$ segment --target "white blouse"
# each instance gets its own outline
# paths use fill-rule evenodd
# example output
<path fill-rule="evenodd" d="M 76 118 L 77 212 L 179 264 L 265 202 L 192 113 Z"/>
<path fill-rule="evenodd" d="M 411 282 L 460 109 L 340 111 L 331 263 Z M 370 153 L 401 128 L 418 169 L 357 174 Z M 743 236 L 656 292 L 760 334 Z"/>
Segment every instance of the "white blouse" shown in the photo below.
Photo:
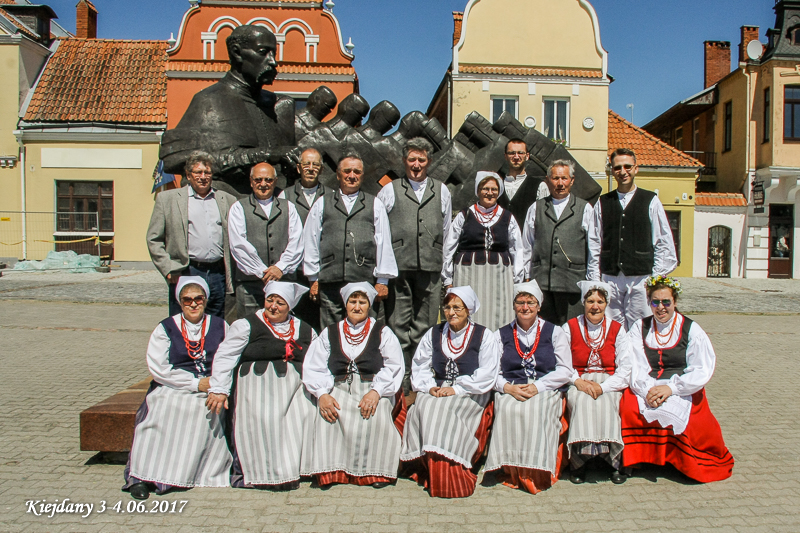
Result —
<path fill-rule="evenodd" d="M 463 375 L 456 378 L 452 387 L 457 395 L 472 394 L 476 395 L 483 394 L 491 390 L 499 367 L 500 353 L 492 332 L 488 328 L 484 330 L 479 351 L 479 367 L 470 375 Z M 411 381 L 413 390 L 420 392 L 427 392 L 437 385 L 433 370 L 432 357 L 433 353 L 432 340 L 434 334 L 438 334 L 438 326 L 434 326 L 426 332 L 419 344 L 412 360 Z M 441 346 L 443 355 L 451 360 L 457 359 L 457 355 L 453 354 L 448 345 L 447 338 L 449 333 L 451 343 L 458 348 L 471 342 L 471 337 L 475 330 L 474 326 L 471 322 L 471 327 L 465 327 L 457 332 L 452 332 L 446 323 L 441 334 Z M 470 338 L 465 338 L 468 328 L 470 332 Z"/>
<path fill-rule="evenodd" d="M 556 359 L 556 369 L 534 381 L 538 392 L 543 392 L 557 389 L 570 382 L 570 378 L 574 371 L 572 364 L 572 358 L 569 341 L 559 326 L 553 328 L 552 341 Z M 514 319 L 512 323 L 517 332 L 518 338 L 522 344 L 531 347 L 536 341 L 537 328 L 542 327 L 545 321 L 538 316 L 536 320 L 528 330 L 523 330 Z M 502 371 L 498 370 L 494 387 L 497 392 L 504 392 L 504 387 L 509 381 L 502 376 Z M 498 348 L 502 349 L 502 340 L 498 329 L 495 335 Z M 532 357 L 535 363 L 535 353 Z"/>
<path fill-rule="evenodd" d="M 249 338 L 251 330 L 249 322 L 243 318 L 232 323 L 224 341 L 220 346 L 214 360 L 209 392 L 228 395 L 232 386 L 232 373 L 239 363 L 242 354 L 249 343 Z M 289 320 L 282 323 L 271 324 L 278 333 L 287 333 L 290 328 L 290 324 L 293 320 L 295 329 L 293 341 L 299 338 L 301 320 L 290 315 Z M 264 320 L 264 310 L 260 309 L 255 313 L 258 318 Z M 312 330 L 311 338 L 312 342 L 316 339 L 316 333 Z"/>
<path fill-rule="evenodd" d="M 629 339 L 623 327 L 619 329 L 616 339 L 615 364 L 615 371 L 613 375 L 600 385 L 604 393 L 622 391 L 629 386 L 631 371 L 631 365 L 629 349 Z M 602 330 L 602 322 L 596 325 L 587 320 L 586 321 L 591 338 L 597 338 Z M 583 319 L 584 315 L 580 315 L 577 319 L 579 328 L 583 336 L 586 337 L 586 332 Z M 564 332 L 571 347 L 571 330 L 568 323 L 561 326 Z M 611 327 L 612 320 L 607 314 L 604 318 L 606 329 L 606 338 Z M 570 379 L 570 383 L 574 384 L 575 380 L 579 379 L 579 373 L 573 369 L 573 373 Z"/>
<path fill-rule="evenodd" d="M 450 230 L 446 237 L 444 247 L 444 263 L 442 273 L 442 278 L 444 286 L 453 284 L 454 266 L 453 262 L 465 221 L 465 216 L 462 210 L 455 218 L 450 226 Z M 523 281 L 525 273 L 524 255 L 521 231 L 514 217 L 511 216 L 509 222 L 509 253 L 512 259 L 512 263 L 514 282 L 519 283 Z M 489 228 L 495 225 L 499 220 L 504 211 L 503 207 L 498 207 L 494 215 L 486 222 L 481 223 L 482 227 Z M 484 215 L 493 209 L 486 209 L 476 203 L 469 207 L 474 216 L 478 211 Z"/>
<path fill-rule="evenodd" d="M 195 377 L 192 373 L 182 369 L 176 369 L 169 363 L 169 352 L 171 345 L 170 339 L 163 325 L 159 324 L 154 330 L 150 337 L 146 355 L 148 368 L 155 381 L 162 385 L 177 389 L 198 392 L 198 386 L 201 378 Z M 186 325 L 187 334 L 191 342 L 200 341 L 202 321 L 196 325 L 187 320 Z M 171 317 L 180 330 L 181 322 L 182 312 Z M 211 318 L 208 314 L 206 322 L 205 333 L 209 331 L 211 324 Z M 225 323 L 225 331 L 228 332 L 228 325 Z"/>
<path fill-rule="evenodd" d="M 399 341 L 392 331 L 386 326 L 381 331 L 380 352 L 383 358 L 384 366 L 374 377 L 372 381 L 371 389 L 376 391 L 381 397 L 392 397 L 400 389 L 405 371 L 404 359 Z M 318 398 L 331 392 L 334 386 L 334 378 L 328 367 L 328 361 L 331 354 L 331 349 L 328 334 L 328 328 L 325 328 L 311 345 L 303 362 L 303 383 L 308 391 Z M 369 337 L 369 333 L 359 345 L 351 345 L 344 338 L 344 321 L 340 321 L 336 325 L 339 329 L 343 354 L 353 361 L 365 350 Z M 369 323 L 371 328 L 375 327 L 375 321 L 372 317 L 354 326 L 347 318 L 350 330 L 358 333 Z"/>

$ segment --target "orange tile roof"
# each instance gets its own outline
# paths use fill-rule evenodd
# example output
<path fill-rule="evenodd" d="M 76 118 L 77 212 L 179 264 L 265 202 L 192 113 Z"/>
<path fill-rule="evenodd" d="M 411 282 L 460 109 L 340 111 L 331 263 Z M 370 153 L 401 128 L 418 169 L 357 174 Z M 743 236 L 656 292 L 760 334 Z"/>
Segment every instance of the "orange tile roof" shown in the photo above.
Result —
<path fill-rule="evenodd" d="M 695 204 L 698 206 L 734 207 L 746 207 L 748 204 L 746 199 L 743 194 L 739 193 L 695 193 Z"/>
<path fill-rule="evenodd" d="M 669 145 L 626 120 L 609 109 L 608 139 L 609 155 L 616 149 L 624 147 L 634 150 L 638 165 L 643 166 L 704 167 L 700 161 Z"/>
<path fill-rule="evenodd" d="M 351 66 L 328 65 L 298 64 L 279 63 L 278 68 L 278 74 L 311 74 L 354 75 L 356 70 Z M 166 65 L 166 70 L 173 72 L 227 72 L 230 68 L 229 63 L 220 61 L 211 62 L 207 61 L 203 62 L 195 61 L 168 61 Z"/>
<path fill-rule="evenodd" d="M 572 69 L 520 67 L 510 66 L 496 66 L 465 64 L 459 64 L 459 71 L 464 73 L 481 74 L 515 75 L 520 76 L 554 76 L 569 77 L 592 78 L 602 78 L 602 70 L 588 69 Z"/>
<path fill-rule="evenodd" d="M 66 39 L 60 41 L 58 48 L 47 64 L 23 120 L 31 122 L 63 122 L 166 123 L 166 90 L 167 82 L 165 72 L 167 43 L 163 41 L 143 41 L 88 39 Z"/>

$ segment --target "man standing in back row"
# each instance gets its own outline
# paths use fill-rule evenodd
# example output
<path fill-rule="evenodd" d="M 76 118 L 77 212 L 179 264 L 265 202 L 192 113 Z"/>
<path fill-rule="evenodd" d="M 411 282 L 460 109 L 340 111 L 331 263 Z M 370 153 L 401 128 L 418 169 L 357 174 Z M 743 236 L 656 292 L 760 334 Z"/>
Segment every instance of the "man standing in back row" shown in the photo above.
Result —
<path fill-rule="evenodd" d="M 644 285 L 647 276 L 668 275 L 678 264 L 672 232 L 663 206 L 654 192 L 639 188 L 633 183 L 638 170 L 635 153 L 628 148 L 618 148 L 608 157 L 618 188 L 601 196 L 595 206 L 592 226 L 589 237 L 589 255 L 588 276 L 590 280 L 601 280 L 610 284 L 612 291 L 608 308 L 609 316 L 623 325 L 626 331 L 639 319 L 651 314 Z"/>
<path fill-rule="evenodd" d="M 524 226 L 525 218 L 529 208 L 539 199 L 549 195 L 548 187 L 543 180 L 526 174 L 526 165 L 529 159 L 529 155 L 525 141 L 517 138 L 508 141 L 505 151 L 505 158 L 509 167 L 508 171 L 504 177 L 503 192 L 498 200 L 499 206 L 511 212 L 520 228 Z"/>

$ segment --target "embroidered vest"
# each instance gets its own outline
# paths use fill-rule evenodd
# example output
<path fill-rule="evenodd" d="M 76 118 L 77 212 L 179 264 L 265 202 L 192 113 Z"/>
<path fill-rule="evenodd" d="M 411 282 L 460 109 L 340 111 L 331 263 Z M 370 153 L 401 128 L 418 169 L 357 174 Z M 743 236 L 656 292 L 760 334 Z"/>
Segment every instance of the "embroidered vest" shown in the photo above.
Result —
<path fill-rule="evenodd" d="M 300 322 L 298 339 L 290 344 L 276 337 L 272 332 L 255 313 L 244 318 L 250 325 L 250 334 L 248 343 L 243 352 L 240 359 L 240 364 L 263 362 L 273 362 L 275 368 L 278 373 L 286 373 L 287 363 L 291 363 L 302 377 L 302 364 L 306 353 L 311 342 L 311 328 L 306 322 Z M 287 343 L 291 351 L 291 355 L 287 359 Z"/>
<path fill-rule="evenodd" d="M 470 209 L 463 210 L 465 218 L 456 253 L 455 262 L 462 265 L 481 264 L 498 264 L 501 260 L 507 267 L 510 263 L 510 254 L 509 223 L 512 216 L 508 210 L 504 210 L 495 224 L 488 229 L 491 236 L 491 245 L 487 250 L 486 243 L 486 236 L 487 228 L 481 225 Z"/>
<path fill-rule="evenodd" d="M 179 325 L 177 325 L 171 316 L 161 322 L 170 340 L 169 354 L 168 359 L 173 368 L 187 371 L 200 378 L 210 376 L 214 356 L 225 335 L 224 320 L 216 316 L 205 315 L 210 322 L 209 329 L 205 336 L 204 346 L 205 356 L 195 360 L 189 356 Z"/>
<path fill-rule="evenodd" d="M 644 351 L 651 368 L 650 376 L 656 379 L 668 379 L 675 375 L 682 375 L 687 365 L 686 358 L 686 351 L 689 340 L 689 331 L 693 321 L 684 315 L 679 339 L 674 346 L 663 349 L 653 348 L 647 345 L 646 339 L 652 326 L 654 317 L 650 316 L 642 319 L 642 339 Z"/>
<path fill-rule="evenodd" d="M 472 324 L 473 329 L 472 336 L 466 349 L 459 357 L 454 360 L 458 370 L 458 376 L 467 375 L 472 375 L 479 367 L 479 357 L 480 349 L 485 329 L 483 325 Z M 445 324 L 443 323 L 435 327 L 432 333 L 432 364 L 437 386 L 441 386 L 446 379 L 447 375 L 447 364 L 450 359 L 445 356 L 442 349 L 442 335 Z"/>
<path fill-rule="evenodd" d="M 512 323 L 502 327 L 499 331 L 502 343 L 502 352 L 500 366 L 501 372 L 504 378 L 513 384 L 519 385 L 528 383 L 528 377 L 523 366 L 523 360 L 517 351 L 512 328 L 516 326 L 514 321 Z M 556 366 L 556 358 L 552 338 L 555 325 L 544 320 L 540 334 L 539 343 L 536 350 L 532 356 L 535 364 L 535 380 L 555 370 Z M 531 348 L 520 343 L 520 349 L 524 352 L 528 352 Z"/>
<path fill-rule="evenodd" d="M 574 369 L 581 375 L 586 373 L 591 351 L 584 339 L 578 322 L 579 318 L 574 318 L 568 321 L 569 329 L 570 327 L 572 360 Z M 616 340 L 620 330 L 620 325 L 617 321 L 612 320 L 606 334 L 606 339 L 602 347 L 599 351 L 601 363 L 604 372 L 610 375 L 614 374 L 616 367 Z"/>
<path fill-rule="evenodd" d="M 373 321 L 366 345 L 361 353 L 352 361 L 356 366 L 362 381 L 371 381 L 384 365 L 383 357 L 380 351 L 381 333 L 382 328 L 377 327 L 377 323 Z M 331 351 L 328 361 L 328 368 L 336 381 L 343 381 L 348 377 L 351 360 L 342 350 L 342 340 L 337 323 L 328 327 L 328 338 Z"/>

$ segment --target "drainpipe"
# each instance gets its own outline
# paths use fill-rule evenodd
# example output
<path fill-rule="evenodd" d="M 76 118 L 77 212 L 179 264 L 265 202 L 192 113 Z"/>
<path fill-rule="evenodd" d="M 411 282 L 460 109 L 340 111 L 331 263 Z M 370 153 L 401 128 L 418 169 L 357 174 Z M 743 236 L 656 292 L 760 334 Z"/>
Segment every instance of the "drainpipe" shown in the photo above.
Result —
<path fill-rule="evenodd" d="M 22 243 L 22 259 L 27 261 L 27 240 L 26 193 L 26 149 L 23 140 L 23 132 L 19 130 L 15 130 L 13 133 L 20 147 L 19 151 L 21 195 Z"/>
<path fill-rule="evenodd" d="M 448 74 L 447 105 L 447 130 L 448 138 L 452 138 L 452 106 L 453 96 L 452 92 L 453 88 L 452 79 L 452 73 Z"/>
<path fill-rule="evenodd" d="M 752 198 L 752 185 L 749 181 L 750 175 L 751 151 L 751 78 L 746 61 L 740 64 L 743 75 L 747 78 L 746 89 L 746 140 L 745 145 L 746 149 L 745 156 L 745 177 L 741 188 L 746 195 L 749 203 Z M 743 277 L 747 278 L 748 266 L 747 268 L 748 259 L 747 248 L 745 248 L 744 269 Z M 745 218 L 745 231 L 749 232 L 749 224 Z"/>

